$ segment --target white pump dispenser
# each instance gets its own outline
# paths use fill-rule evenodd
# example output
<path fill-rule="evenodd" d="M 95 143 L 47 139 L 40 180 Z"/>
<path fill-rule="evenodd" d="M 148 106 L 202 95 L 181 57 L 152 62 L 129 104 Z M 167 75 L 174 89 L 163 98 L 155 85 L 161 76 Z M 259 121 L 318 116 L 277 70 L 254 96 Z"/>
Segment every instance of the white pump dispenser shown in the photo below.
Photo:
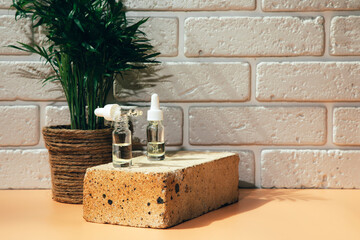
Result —
<path fill-rule="evenodd" d="M 149 111 L 148 109 L 147 116 L 147 120 L 150 121 L 162 121 L 163 119 L 163 112 L 160 108 L 159 102 L 159 98 L 157 94 L 153 94 L 151 97 L 151 106 Z"/>

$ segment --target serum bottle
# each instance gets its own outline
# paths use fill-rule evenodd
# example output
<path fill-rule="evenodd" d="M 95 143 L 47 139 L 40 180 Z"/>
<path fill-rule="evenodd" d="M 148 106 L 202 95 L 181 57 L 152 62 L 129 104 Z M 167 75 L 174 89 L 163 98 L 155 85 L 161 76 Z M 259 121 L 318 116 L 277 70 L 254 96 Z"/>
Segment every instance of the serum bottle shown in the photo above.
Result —
<path fill-rule="evenodd" d="M 129 125 L 128 116 L 126 115 L 120 115 L 120 117 L 114 123 L 114 129 L 112 135 L 112 152 L 113 166 L 116 167 L 127 167 L 132 165 L 132 147 L 131 132 L 129 129 Z"/>
<path fill-rule="evenodd" d="M 147 156 L 148 160 L 154 161 L 165 160 L 165 150 L 164 131 L 164 127 L 162 123 L 163 117 L 163 113 L 159 106 L 159 98 L 157 94 L 153 94 L 151 97 L 151 105 L 150 109 L 147 113 L 148 126 L 147 127 Z"/>
<path fill-rule="evenodd" d="M 129 116 L 135 116 L 142 115 L 142 112 L 135 109 L 117 105 L 118 104 L 108 104 L 103 108 L 99 108 L 95 109 L 95 115 L 99 117 L 103 117 L 107 120 L 113 122 L 114 129 L 112 133 L 112 158 L 114 167 L 128 167 L 132 165 L 132 134 L 129 128 Z"/>

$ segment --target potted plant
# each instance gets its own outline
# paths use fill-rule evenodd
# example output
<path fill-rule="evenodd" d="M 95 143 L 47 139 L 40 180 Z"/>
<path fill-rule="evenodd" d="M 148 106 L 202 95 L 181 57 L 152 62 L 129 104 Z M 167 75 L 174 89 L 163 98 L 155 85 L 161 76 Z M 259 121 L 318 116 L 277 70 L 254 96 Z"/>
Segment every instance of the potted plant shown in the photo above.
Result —
<path fill-rule="evenodd" d="M 61 85 L 69 107 L 71 119 L 71 126 L 43 127 L 43 134 L 46 146 L 49 152 L 52 177 L 53 200 L 70 203 L 82 203 L 83 178 L 86 168 L 111 161 L 111 129 L 105 127 L 103 119 L 95 117 L 94 112 L 95 108 L 104 106 L 108 94 L 116 77 L 129 70 L 146 68 L 147 64 L 158 62 L 154 59 L 159 53 L 154 51 L 145 34 L 138 28 L 148 20 L 142 19 L 138 21 L 131 21 L 127 19 L 122 1 L 112 0 L 14 0 L 12 7 L 16 9 L 16 19 L 25 18 L 30 18 L 33 24 L 34 31 L 42 32 L 45 37 L 45 41 L 31 44 L 18 43 L 9 47 L 40 55 L 53 70 L 53 75 L 46 78 L 43 82 L 59 81 Z"/>

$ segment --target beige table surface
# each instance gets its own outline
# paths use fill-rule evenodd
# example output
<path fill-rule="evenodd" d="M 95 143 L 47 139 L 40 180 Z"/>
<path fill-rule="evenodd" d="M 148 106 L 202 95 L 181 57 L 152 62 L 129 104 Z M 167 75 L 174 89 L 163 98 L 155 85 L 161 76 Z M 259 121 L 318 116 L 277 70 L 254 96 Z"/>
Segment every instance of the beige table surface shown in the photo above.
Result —
<path fill-rule="evenodd" d="M 172 240 L 179 239 L 183 240 L 192 239 L 251 239 L 322 239 L 327 240 L 331 239 L 348 240 L 353 239 L 360 240 L 360 190 L 286 190 L 244 189 L 240 191 L 240 199 L 238 203 L 223 208 L 209 213 L 171 228 L 162 230 L 127 227 L 112 225 L 89 223 L 82 218 L 82 205 L 63 204 L 52 201 L 50 190 L 0 190 L 0 240 L 21 239 L 61 239 L 65 240 L 78 239 L 97 239 L 101 240 L 120 239 L 132 240 L 137 239 L 160 239 Z"/>

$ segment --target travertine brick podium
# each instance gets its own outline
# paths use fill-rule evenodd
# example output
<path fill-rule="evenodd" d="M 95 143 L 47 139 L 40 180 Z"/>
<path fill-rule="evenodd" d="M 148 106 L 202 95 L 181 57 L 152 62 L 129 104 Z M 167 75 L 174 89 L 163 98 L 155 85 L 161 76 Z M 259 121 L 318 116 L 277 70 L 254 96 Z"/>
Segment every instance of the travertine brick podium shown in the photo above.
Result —
<path fill-rule="evenodd" d="M 112 163 L 97 166 L 88 169 L 84 181 L 84 190 L 83 213 L 84 219 L 90 222 L 115 224 L 139 227 L 167 228 L 221 207 L 238 201 L 238 183 L 239 177 L 238 170 L 239 158 L 237 154 L 225 152 L 176 152 L 167 154 L 165 160 L 156 162 L 149 162 L 144 155 L 133 159 L 133 166 L 129 168 L 113 168 Z"/>

